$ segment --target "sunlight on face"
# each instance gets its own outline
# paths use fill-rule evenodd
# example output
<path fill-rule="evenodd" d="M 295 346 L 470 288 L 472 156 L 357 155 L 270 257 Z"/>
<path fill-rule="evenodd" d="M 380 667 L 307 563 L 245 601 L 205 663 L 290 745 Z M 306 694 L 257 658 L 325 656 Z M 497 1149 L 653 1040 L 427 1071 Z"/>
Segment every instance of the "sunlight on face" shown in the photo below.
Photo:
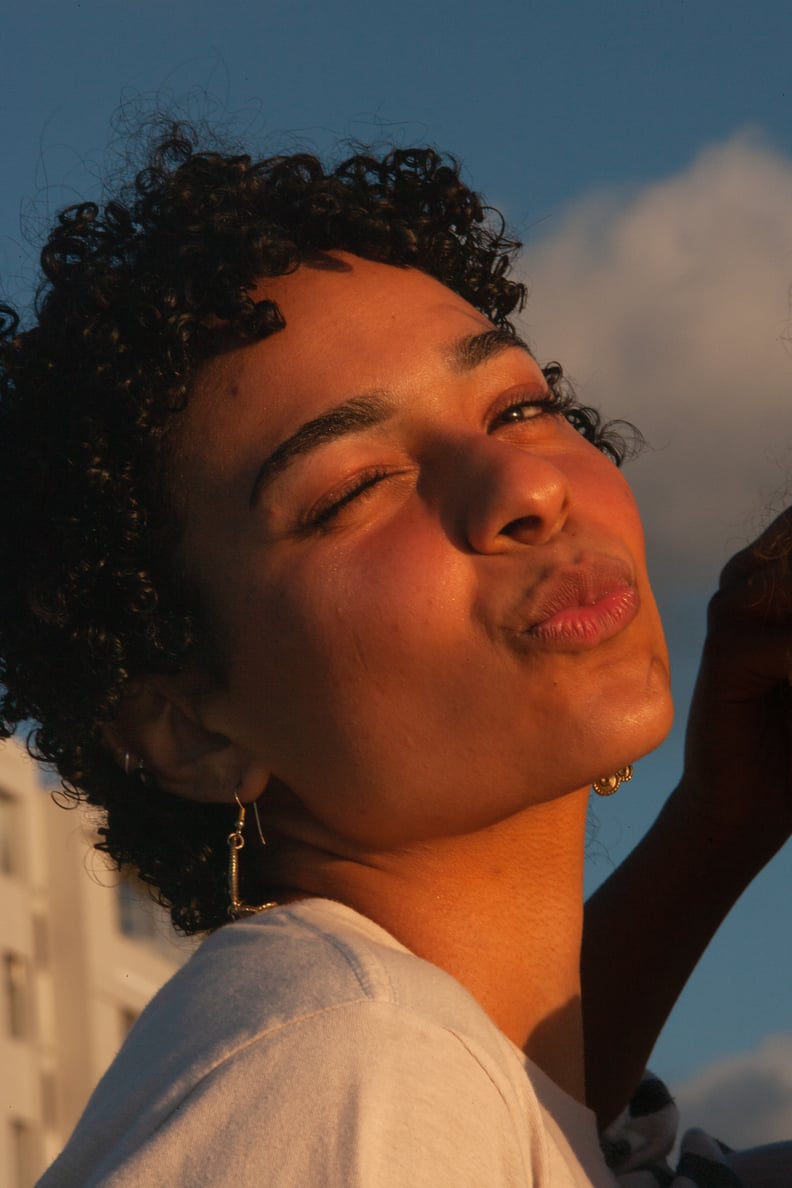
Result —
<path fill-rule="evenodd" d="M 283 332 L 211 363 L 189 407 L 179 449 L 183 488 L 184 553 L 221 642 L 225 678 L 212 701 L 212 727 L 239 741 L 331 828 L 365 843 L 387 845 L 480 827 L 529 805 L 578 788 L 656 746 L 671 724 L 664 639 L 646 575 L 640 522 L 628 486 L 614 465 L 581 437 L 555 408 L 537 363 L 524 346 L 506 339 L 462 299 L 425 274 L 346 256 L 341 269 L 302 267 L 294 274 L 261 283 L 259 295 L 278 301 L 287 322 Z"/>

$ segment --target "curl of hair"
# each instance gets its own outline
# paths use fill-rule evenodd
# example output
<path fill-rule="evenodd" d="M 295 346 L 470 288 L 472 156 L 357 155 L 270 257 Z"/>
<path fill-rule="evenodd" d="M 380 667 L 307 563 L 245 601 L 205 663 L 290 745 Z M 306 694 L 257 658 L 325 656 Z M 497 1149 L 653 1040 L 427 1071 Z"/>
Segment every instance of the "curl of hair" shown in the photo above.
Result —
<path fill-rule="evenodd" d="M 102 206 L 86 201 L 62 211 L 43 249 L 35 324 L 25 331 L 11 307 L 0 306 L 0 552 L 5 564 L 0 593 L 0 735 L 7 737 L 22 723 L 37 722 L 27 741 L 33 755 L 58 767 L 66 791 L 106 810 L 99 846 L 120 866 L 133 865 L 171 911 L 175 926 L 188 933 L 216 927 L 226 920 L 226 839 L 233 820 L 230 806 L 183 801 L 124 773 L 100 740 L 102 725 L 113 720 L 128 680 L 137 674 L 178 671 L 205 636 L 200 611 L 177 566 L 177 528 L 169 506 L 166 465 L 169 428 L 189 401 L 191 384 L 203 362 L 231 346 L 258 341 L 284 327 L 275 303 L 250 296 L 260 277 L 284 275 L 316 252 L 347 251 L 376 261 L 419 268 L 446 284 L 502 328 L 525 301 L 524 287 L 507 276 L 519 244 L 506 236 L 503 220 L 463 183 L 457 163 L 429 148 L 394 150 L 379 158 L 360 152 L 328 169 L 307 153 L 261 159 L 196 150 L 190 130 L 175 124 L 128 187 Z M 593 411 L 570 405 L 566 415 L 588 437 L 617 459 L 621 449 Z"/>

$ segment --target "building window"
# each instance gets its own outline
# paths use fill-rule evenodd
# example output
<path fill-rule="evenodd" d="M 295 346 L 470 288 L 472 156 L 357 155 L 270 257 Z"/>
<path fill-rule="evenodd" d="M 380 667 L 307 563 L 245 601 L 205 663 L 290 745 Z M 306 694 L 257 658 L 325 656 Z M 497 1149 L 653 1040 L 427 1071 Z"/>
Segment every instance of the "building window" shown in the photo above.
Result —
<path fill-rule="evenodd" d="M 119 1027 L 120 1033 L 119 1040 L 119 1044 L 124 1042 L 132 1027 L 139 1016 L 139 1012 L 129 1007 L 121 1007 L 119 1011 Z"/>
<path fill-rule="evenodd" d="M 149 887 L 129 874 L 124 874 L 117 886 L 118 927 L 122 935 L 135 942 L 139 942 L 156 951 L 169 962 L 180 965 L 196 950 L 196 939 L 180 937 L 173 928 L 167 913 L 152 897 Z"/>
<path fill-rule="evenodd" d="M 30 1037 L 32 1016 L 31 1003 L 32 988 L 29 964 L 26 958 L 18 954 L 6 953 L 3 956 L 3 973 L 7 1028 L 7 1034 L 16 1039 L 26 1039 Z"/>
<path fill-rule="evenodd" d="M 33 916 L 32 925 L 33 951 L 35 963 L 38 968 L 45 968 L 49 963 L 49 947 L 47 921 L 43 916 L 37 914 Z"/>
<path fill-rule="evenodd" d="M 57 1090 L 55 1074 L 47 1068 L 41 1072 L 41 1116 L 44 1127 L 50 1130 L 56 1128 L 58 1115 L 57 1102 Z"/>
<path fill-rule="evenodd" d="M 13 1188 L 29 1188 L 35 1181 L 39 1171 L 33 1127 L 28 1123 L 20 1119 L 12 1119 L 10 1125 L 11 1167 L 12 1165 Z"/>
<path fill-rule="evenodd" d="M 19 806 L 17 798 L 0 788 L 0 873 L 13 876 L 19 872 Z"/>
<path fill-rule="evenodd" d="M 126 936 L 136 940 L 156 940 L 159 934 L 156 906 L 145 888 L 126 878 L 119 883 L 118 890 L 119 925 L 122 933 Z"/>

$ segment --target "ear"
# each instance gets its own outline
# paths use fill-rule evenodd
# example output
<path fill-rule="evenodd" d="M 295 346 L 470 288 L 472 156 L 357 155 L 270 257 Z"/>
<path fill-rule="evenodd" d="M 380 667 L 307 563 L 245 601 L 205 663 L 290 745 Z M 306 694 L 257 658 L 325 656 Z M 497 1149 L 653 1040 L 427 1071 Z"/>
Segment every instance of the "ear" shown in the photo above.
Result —
<path fill-rule="evenodd" d="M 264 766 L 224 735 L 210 731 L 202 724 L 196 705 L 200 699 L 187 676 L 155 676 L 130 681 L 114 721 L 102 728 L 103 741 L 121 767 L 135 769 L 139 767 L 152 776 L 161 788 L 183 798 L 206 802 L 232 802 L 237 795 L 243 804 L 258 799 L 272 774 Z"/>

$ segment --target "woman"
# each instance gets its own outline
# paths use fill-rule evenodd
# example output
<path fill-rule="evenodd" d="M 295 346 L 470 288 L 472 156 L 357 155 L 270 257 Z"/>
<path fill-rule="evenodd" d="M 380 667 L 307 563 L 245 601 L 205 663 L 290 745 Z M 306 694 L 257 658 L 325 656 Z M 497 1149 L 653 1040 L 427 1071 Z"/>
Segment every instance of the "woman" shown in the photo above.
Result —
<path fill-rule="evenodd" d="M 41 1184 L 611 1184 L 585 1097 L 609 1120 L 627 1099 L 655 1033 L 703 945 L 738 891 L 789 833 L 788 704 L 780 696 L 790 642 L 788 593 L 754 613 L 756 582 L 775 583 L 782 560 L 743 557 L 716 610 L 685 780 L 638 858 L 593 901 L 585 942 L 586 1050 L 580 986 L 584 825 L 589 784 L 610 792 L 667 732 L 671 716 L 666 649 L 646 573 L 639 515 L 614 461 L 620 446 L 592 411 L 576 406 L 553 367 L 544 374 L 507 319 L 525 296 L 506 271 L 515 248 L 449 164 L 427 149 L 351 159 L 327 173 L 308 156 L 266 160 L 199 153 L 177 131 L 122 200 L 67 211 L 45 247 L 37 326 L 5 333 L 1 483 L 16 512 L 2 528 L 11 579 L 0 596 L 6 727 L 37 720 L 36 746 L 74 788 L 107 810 L 103 846 L 119 864 L 134 863 L 187 931 L 218 929 L 142 1017 L 67 1148 Z M 669 940 L 679 906 L 695 917 L 661 989 L 640 1012 L 622 1010 L 606 945 L 637 927 L 633 897 L 652 884 L 660 861 L 695 844 L 712 881 L 704 903 L 681 884 L 656 927 L 657 945 Z M 742 838 L 745 775 L 772 713 L 763 702 L 778 703 L 764 824 Z M 711 770 L 717 712 L 742 714 L 724 776 Z M 624 1012 L 629 1054 L 600 1058 L 610 1012 Z M 640 977 L 650 983 L 660 957 L 647 953 Z M 731 703 L 751 679 L 751 706 Z"/>

